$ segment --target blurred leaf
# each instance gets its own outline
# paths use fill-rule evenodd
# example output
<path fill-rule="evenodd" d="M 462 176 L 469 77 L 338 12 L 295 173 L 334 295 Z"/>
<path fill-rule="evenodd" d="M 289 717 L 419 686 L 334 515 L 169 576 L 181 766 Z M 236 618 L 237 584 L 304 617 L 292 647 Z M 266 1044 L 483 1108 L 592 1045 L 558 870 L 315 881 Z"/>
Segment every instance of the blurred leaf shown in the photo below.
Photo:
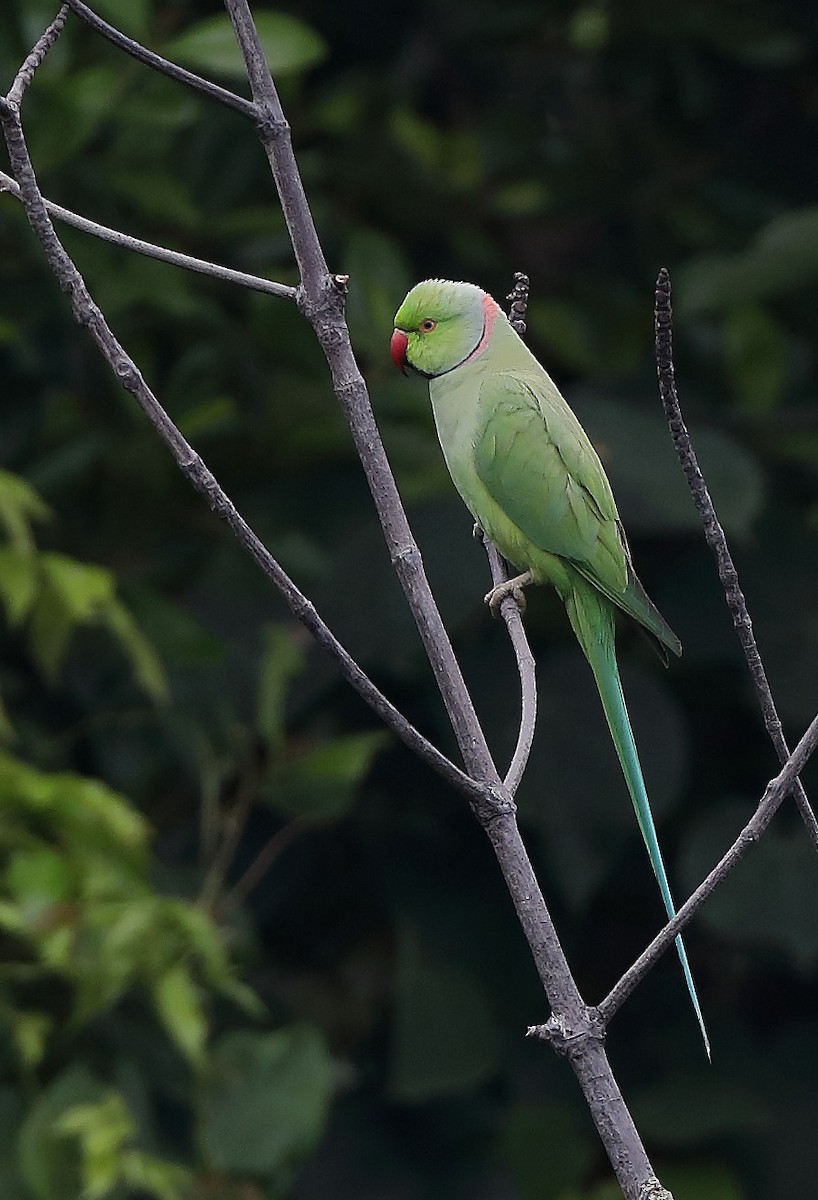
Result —
<path fill-rule="evenodd" d="M 749 942 L 786 951 L 800 970 L 810 970 L 818 961 L 818 924 L 814 919 L 818 897 L 818 874 L 815 869 L 815 853 L 799 828 L 791 834 L 782 834 L 774 826 L 719 887 L 702 910 L 700 919 L 719 934 L 741 943 Z M 755 808 L 755 801 L 745 805 L 725 804 L 699 821 L 683 845 L 681 863 L 686 889 L 692 891 L 735 839 Z"/>
<path fill-rule="evenodd" d="M 136 1124 L 123 1097 L 118 1092 L 108 1091 L 99 1101 L 72 1106 L 60 1118 L 56 1125 L 59 1132 L 78 1141 L 81 1153 L 82 1200 L 104 1200 L 120 1193 L 117 1185 L 123 1183 L 156 1200 L 188 1200 L 191 1194 L 191 1173 L 179 1166 L 135 1149 L 131 1144 L 136 1134 Z"/>
<path fill-rule="evenodd" d="M 131 662 L 136 680 L 140 687 L 157 703 L 167 700 L 169 694 L 167 678 L 162 664 L 153 647 L 145 635 L 138 627 L 132 615 L 122 603 L 115 600 L 108 605 L 106 615 L 106 623 L 119 642 Z"/>
<path fill-rule="evenodd" d="M 83 1199 L 102 1200 L 117 1182 L 120 1174 L 120 1153 L 124 1143 L 128 1142 L 134 1131 L 133 1121 L 122 1098 L 117 1093 L 107 1092 L 103 1098 L 92 1103 L 73 1105 L 65 1111 L 54 1124 L 58 1133 L 76 1137 L 81 1147 Z"/>
<path fill-rule="evenodd" d="M 601 50 L 607 43 L 610 31 L 610 19 L 606 8 L 599 4 L 589 4 L 581 7 L 573 14 L 569 26 L 568 34 L 571 44 L 581 51 L 592 52 Z"/>
<path fill-rule="evenodd" d="M 6 886 L 21 910 L 26 920 L 34 925 L 48 908 L 65 900 L 71 895 L 74 879 L 71 867 L 62 854 L 45 846 L 34 849 L 18 849 L 11 854 L 4 875 Z"/>
<path fill-rule="evenodd" d="M 112 104 L 120 99 L 126 76 L 121 66 L 107 62 L 79 66 L 57 80 L 46 71 L 40 73 L 37 82 L 48 102 L 48 119 L 36 122 L 29 132 L 29 147 L 40 177 L 77 158 L 106 122 L 112 119 Z"/>
<path fill-rule="evenodd" d="M 325 779 L 353 785 L 359 783 L 371 767 L 373 757 L 388 741 L 390 735 L 383 730 L 338 737 L 324 742 L 306 757 L 301 764 L 305 772 L 317 779 Z"/>
<path fill-rule="evenodd" d="M 194 616 L 177 603 L 172 602 L 155 590 L 140 584 L 129 583 L 122 591 L 130 610 L 162 661 L 189 665 L 204 664 L 216 669 L 223 658 L 222 642 L 212 633 L 204 629 Z"/>
<path fill-rule="evenodd" d="M 764 412 L 776 406 L 780 399 L 785 380 L 785 363 L 784 346 L 780 327 L 760 305 L 746 304 L 729 311 L 725 323 L 725 357 L 728 374 L 736 397 L 747 411 Z"/>
<path fill-rule="evenodd" d="M 292 627 L 281 625 L 266 625 L 263 632 L 264 643 L 259 674 L 256 726 L 273 754 L 280 752 L 283 747 L 285 734 L 285 705 L 287 690 L 291 681 L 303 667 L 303 653 L 295 638 Z"/>
<path fill-rule="evenodd" d="M 10 546 L 0 546 L 0 600 L 5 605 L 8 622 L 12 626 L 19 625 L 29 612 L 36 594 L 38 583 L 38 567 L 35 557 L 27 551 L 22 552 Z"/>
<path fill-rule="evenodd" d="M 46 519 L 50 514 L 50 510 L 38 494 L 25 480 L 7 471 L 0 470 L 0 525 L 4 529 L 13 549 L 20 555 L 32 554 L 34 550 L 33 534 L 31 528 L 32 521 Z"/>
<path fill-rule="evenodd" d="M 16 1013 L 14 1021 L 14 1036 L 20 1058 L 27 1068 L 37 1067 L 44 1055 L 48 1036 L 54 1024 L 51 1018 L 42 1013 L 29 1011 Z"/>
<path fill-rule="evenodd" d="M 375 755 L 389 741 L 389 735 L 381 730 L 367 733 L 346 735 L 321 743 L 317 748 L 293 762 L 273 771 L 265 790 L 265 798 L 280 811 L 302 817 L 333 819 L 340 817 L 354 801 L 357 787 L 370 769 Z"/>
<path fill-rule="evenodd" d="M 818 207 L 808 207 L 782 214 L 768 223 L 746 250 L 734 255 L 708 255 L 691 261 L 678 272 L 674 289 L 679 315 L 683 317 L 733 307 L 737 296 L 745 303 L 781 296 L 804 287 L 818 279 Z"/>
<path fill-rule="evenodd" d="M 215 1169 L 269 1176 L 291 1169 L 313 1148 L 324 1128 L 332 1089 L 332 1073 L 328 1053 L 318 1032 L 306 1026 L 292 1026 L 268 1033 L 237 1032 L 226 1035 L 213 1047 L 203 1099 L 201 1137 L 208 1161 Z"/>
<path fill-rule="evenodd" d="M 193 1066 L 199 1068 L 203 1067 L 207 1034 L 207 1024 L 202 1006 L 202 995 L 184 964 L 178 963 L 163 973 L 153 986 L 153 999 L 157 1012 L 167 1031 Z"/>
<path fill-rule="evenodd" d="M 55 593 L 69 615 L 72 622 L 78 623 L 96 620 L 111 603 L 115 594 L 115 581 L 111 572 L 101 567 L 85 564 L 61 554 L 47 553 L 40 556 L 40 562 L 47 586 Z"/>
<path fill-rule="evenodd" d="M 362 228 L 354 231 L 347 245 L 343 258 L 344 269 L 350 277 L 347 313 L 353 344 L 366 350 L 374 358 L 387 362 L 395 312 L 400 301 L 412 282 L 409 268 L 400 249 L 392 239 L 375 230 Z"/>
<path fill-rule="evenodd" d="M 245 80 L 246 73 L 229 18 L 225 15 L 215 15 L 198 22 L 162 47 L 162 53 L 175 61 L 222 76 Z M 318 34 L 304 22 L 285 13 L 256 10 L 253 15 L 268 65 L 274 78 L 304 71 L 322 61 L 326 54 L 326 46 Z"/>
<path fill-rule="evenodd" d="M 489 998 L 479 980 L 454 961 L 431 957 L 415 930 L 406 923 L 398 928 L 395 1006 L 388 1088 L 391 1097 L 401 1103 L 417 1103 L 466 1091 L 486 1081 L 499 1068 L 500 1036 Z"/>
<path fill-rule="evenodd" d="M 53 1080 L 33 1103 L 24 1120 L 19 1135 L 19 1167 L 22 1178 L 36 1200 L 76 1200 L 82 1193 L 81 1160 L 77 1145 L 63 1136 L 59 1123 L 64 1114 L 76 1105 L 95 1104 L 104 1098 L 105 1090 L 102 1084 L 84 1065 L 74 1064 Z"/>

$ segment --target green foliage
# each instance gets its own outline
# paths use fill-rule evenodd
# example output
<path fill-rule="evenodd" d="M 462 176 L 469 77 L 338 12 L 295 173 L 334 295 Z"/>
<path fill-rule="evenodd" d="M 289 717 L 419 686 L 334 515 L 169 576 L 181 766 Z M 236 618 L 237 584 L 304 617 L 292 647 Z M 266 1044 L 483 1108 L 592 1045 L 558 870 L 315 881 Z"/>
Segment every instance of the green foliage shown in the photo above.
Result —
<path fill-rule="evenodd" d="M 289 1174 L 294 1164 L 314 1147 L 325 1124 L 332 1087 L 332 1071 L 326 1048 L 318 1032 L 305 1026 L 290 1026 L 271 1033 L 234 1032 L 225 1036 L 213 1047 L 203 1099 L 201 1135 L 204 1157 L 215 1168 L 240 1175 L 271 1176 Z"/>
<path fill-rule="evenodd" d="M 521 1038 L 526 1025 L 545 1017 L 541 992 L 493 860 L 464 806 L 379 728 L 189 487 L 73 322 L 14 199 L 0 196 L 0 736 L 0 1189 L 4 1199 L 304 1200 L 520 1195 L 527 1200 L 610 1200 L 616 1193 L 565 1066 Z M 486 564 L 440 458 L 423 385 L 396 374 L 386 352 L 394 308 L 411 282 L 432 275 L 471 279 L 503 297 L 517 268 L 533 279 L 528 339 L 591 431 L 614 484 L 640 575 L 686 647 L 666 674 L 623 626 L 624 684 L 675 892 L 692 887 L 728 844 L 777 765 L 756 713 L 717 581 L 656 400 L 650 291 L 661 264 L 673 273 L 677 380 L 705 473 L 738 562 L 762 652 L 792 740 L 815 713 L 818 477 L 818 338 L 814 70 L 818 31 L 806 5 L 605 3 L 466 0 L 408 8 L 359 1 L 257 9 L 264 48 L 277 73 L 312 209 L 333 271 L 349 272 L 348 320 L 412 524 L 498 762 L 507 762 L 516 736 L 518 685 L 502 633 L 482 612 Z M 261 536 L 376 681 L 438 745 L 452 749 L 441 705 L 390 565 L 320 351 L 294 306 L 150 262 L 61 228 L 96 298 L 164 404 Z M 670 955 L 632 996 L 610 1031 L 609 1050 L 657 1166 L 679 1200 L 770 1200 L 814 1193 L 816 961 L 812 854 L 787 810 L 693 923 L 687 942 L 714 1044 L 714 1070 L 697 1069 L 695 1033 Z M 25 97 L 26 134 L 45 193 L 96 220 L 190 253 L 295 284 L 293 256 L 252 124 L 139 66 L 72 17 Z M 658 928 L 662 913 L 592 685 L 556 602 L 534 593 L 525 618 L 539 667 L 540 723 L 520 802 L 525 834 L 585 997 L 597 1000 Z M 235 45 L 221 6 L 209 0 L 96 0 L 101 15 L 178 62 L 243 90 Z M 7 83 L 55 10 L 40 0 L 0 4 L 0 74 Z"/>
<path fill-rule="evenodd" d="M 245 79 L 244 63 L 236 45 L 236 38 L 227 15 L 218 15 L 201 20 L 164 45 L 163 52 L 166 56 L 185 65 L 226 77 Z M 284 76 L 302 71 L 319 63 L 326 53 L 326 48 L 321 38 L 305 23 L 285 13 L 260 10 L 254 13 L 255 23 L 270 70 L 277 76 Z"/>

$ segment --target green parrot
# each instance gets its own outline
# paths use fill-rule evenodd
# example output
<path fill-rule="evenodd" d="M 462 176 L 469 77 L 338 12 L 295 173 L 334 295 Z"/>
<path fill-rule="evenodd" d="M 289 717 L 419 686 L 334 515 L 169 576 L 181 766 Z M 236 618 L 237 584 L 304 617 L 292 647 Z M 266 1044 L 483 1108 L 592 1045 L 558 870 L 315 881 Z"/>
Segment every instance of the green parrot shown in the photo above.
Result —
<path fill-rule="evenodd" d="M 552 380 L 514 330 L 497 302 L 474 284 L 429 279 L 414 286 L 397 311 L 390 349 L 396 366 L 427 378 L 438 436 L 451 478 L 472 516 L 505 558 L 522 573 L 485 596 L 494 612 L 509 593 L 520 599 L 527 584 L 552 584 L 565 605 L 569 621 L 594 674 L 608 724 L 668 917 L 675 911 L 622 690 L 615 651 L 615 612 L 620 608 L 644 628 L 666 665 L 668 650 L 680 655 L 681 643 L 646 594 L 633 569 L 629 548 L 606 473 L 584 430 Z M 676 943 L 686 983 L 709 1059 L 710 1046 L 683 942 L 678 936 Z"/>

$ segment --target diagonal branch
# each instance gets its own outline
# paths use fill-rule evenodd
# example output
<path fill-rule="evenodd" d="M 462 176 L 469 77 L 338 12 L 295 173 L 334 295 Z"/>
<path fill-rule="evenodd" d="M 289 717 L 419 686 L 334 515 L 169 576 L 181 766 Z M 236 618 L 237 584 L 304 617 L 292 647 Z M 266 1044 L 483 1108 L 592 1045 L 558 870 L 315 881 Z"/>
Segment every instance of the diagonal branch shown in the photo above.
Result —
<path fill-rule="evenodd" d="M 153 244 L 101 225 L 55 203 L 43 198 L 44 206 L 50 215 L 77 229 L 109 243 L 182 268 L 245 287 L 252 290 L 293 300 L 296 296 L 296 288 L 281 283 L 228 268 Z M 14 179 L 0 170 L 0 192 L 7 192 L 18 200 L 22 200 L 19 186 Z"/>
<path fill-rule="evenodd" d="M 148 49 L 110 25 L 80 0 L 66 0 L 66 6 L 89 26 L 116 46 L 137 60 L 171 79 L 195 90 L 253 119 L 257 116 L 254 105 L 246 99 L 179 66 Z"/>
<path fill-rule="evenodd" d="M 748 847 L 759 840 L 786 796 L 792 791 L 794 782 L 818 744 L 818 716 L 816 716 L 779 773 L 767 786 L 754 814 L 733 844 L 710 873 L 617 983 L 605 999 L 597 1006 L 596 1013 L 604 1028 L 631 993 L 711 894 L 743 856 Z"/>
<path fill-rule="evenodd" d="M 486 801 L 486 788 L 470 779 L 423 737 L 375 686 L 337 640 L 315 610 L 237 511 L 199 455 L 194 451 L 157 400 L 134 363 L 117 340 L 91 296 L 77 268 L 58 239 L 47 212 L 26 147 L 17 106 L 0 97 L 0 116 L 12 164 L 29 220 L 60 286 L 70 297 L 76 322 L 87 328 L 120 384 L 131 393 L 171 452 L 178 466 L 218 516 L 225 520 L 243 546 L 280 591 L 294 616 L 312 632 L 318 642 L 333 655 L 346 679 L 381 718 L 419 756 L 475 802 Z"/>
<path fill-rule="evenodd" d="M 781 764 L 788 760 L 789 750 L 752 629 L 752 625 L 733 559 L 703 476 L 681 411 L 675 380 L 672 346 L 671 282 L 668 271 L 664 268 L 659 273 L 655 295 L 655 343 L 659 391 L 677 454 L 704 527 L 705 538 L 715 557 L 719 576 L 760 705 L 765 725 Z M 791 789 L 813 845 L 818 849 L 818 822 L 800 781 L 796 778 Z"/>

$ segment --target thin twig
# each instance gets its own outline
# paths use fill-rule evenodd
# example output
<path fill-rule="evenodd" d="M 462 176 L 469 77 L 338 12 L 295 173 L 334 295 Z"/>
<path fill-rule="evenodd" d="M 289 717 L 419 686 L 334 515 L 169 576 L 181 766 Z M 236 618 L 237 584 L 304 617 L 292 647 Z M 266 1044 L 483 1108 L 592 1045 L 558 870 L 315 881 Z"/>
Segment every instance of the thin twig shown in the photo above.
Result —
<path fill-rule="evenodd" d="M 668 271 L 662 267 L 657 280 L 655 298 L 655 350 L 660 395 L 676 450 L 696 507 L 702 521 L 706 540 L 716 559 L 718 574 L 760 705 L 765 725 L 781 764 L 788 760 L 789 750 L 752 629 L 752 625 L 733 559 L 698 462 L 690 436 L 681 413 L 673 362 L 671 284 Z M 813 845 L 818 849 L 818 822 L 799 779 L 793 782 L 793 794 Z"/>
<path fill-rule="evenodd" d="M 216 811 L 221 817 L 221 838 L 207 864 L 197 901 L 202 907 L 212 910 L 218 906 L 223 886 L 250 816 L 258 787 L 257 773 L 250 764 L 239 777 L 235 798 L 229 810 L 222 815 L 220 804 Z"/>
<path fill-rule="evenodd" d="M 314 828 L 320 823 L 314 819 L 310 820 L 304 817 L 298 817 L 292 819 L 279 829 L 263 846 L 234 885 L 216 904 L 219 914 L 222 918 L 244 901 L 264 877 L 270 868 L 283 851 L 301 833 L 308 829 Z"/>
<path fill-rule="evenodd" d="M 515 656 L 521 683 L 521 716 L 517 741 L 510 765 L 503 782 L 510 793 L 514 796 L 522 779 L 530 754 L 535 733 L 537 709 L 536 666 L 525 632 L 521 608 L 513 596 L 507 596 L 500 604 L 500 613 L 506 625 Z M 525 316 L 529 295 L 529 280 L 527 275 L 517 271 L 513 290 L 507 298 L 510 302 L 510 323 L 522 337 L 526 330 Z M 480 531 L 489 562 L 493 586 L 497 587 L 509 579 L 505 561 L 490 540 Z"/>
<path fill-rule="evenodd" d="M 89 293 L 79 271 L 59 241 L 44 204 L 25 143 L 17 107 L 0 98 L 0 114 L 9 154 L 31 226 L 62 289 L 70 296 L 75 319 L 88 330 L 119 383 L 130 392 L 170 450 L 178 466 L 218 516 L 225 520 L 246 550 L 278 588 L 293 614 L 312 632 L 318 642 L 333 655 L 344 676 L 387 725 L 416 753 L 475 803 L 487 802 L 487 789 L 464 774 L 419 733 L 383 695 L 340 644 L 315 610 L 238 512 L 209 469 L 179 431 L 143 379 L 141 373 L 116 338 Z"/>
<path fill-rule="evenodd" d="M 715 889 L 743 856 L 749 845 L 759 840 L 786 796 L 792 791 L 793 783 L 818 745 L 818 716 L 816 716 L 779 773 L 768 785 L 752 817 L 742 830 L 737 839 L 704 880 L 617 983 L 608 995 L 597 1007 L 596 1012 L 603 1026 L 607 1025 L 614 1014 Z"/>
<path fill-rule="evenodd" d="M 35 73 L 58 38 L 65 24 L 68 9 L 66 4 L 63 4 L 55 18 L 41 36 L 19 69 L 7 96 L 8 102 L 18 108 L 22 102 L 23 96 Z"/>
<path fill-rule="evenodd" d="M 116 246 L 195 272 L 260 292 L 294 300 L 297 294 L 294 287 L 235 270 L 153 244 L 101 225 L 43 197 L 43 202 L 50 215 L 79 230 Z M 0 192 L 6 192 L 21 201 L 20 189 L 15 180 L 0 170 Z"/>
<path fill-rule="evenodd" d="M 89 26 L 116 46 L 137 60 L 171 79 L 195 90 L 253 119 L 257 116 L 254 105 L 246 99 L 179 66 L 148 49 L 110 25 L 80 0 L 66 0 L 67 7 Z"/>
<path fill-rule="evenodd" d="M 515 655 L 521 686 L 521 716 L 517 741 L 510 765 L 503 782 L 508 791 L 514 796 L 522 779 L 530 754 L 535 734 L 537 707 L 536 674 L 536 664 L 526 636 L 520 607 L 512 595 L 504 598 L 500 606 L 500 614 L 505 623 Z M 508 575 L 504 561 L 494 545 L 484 535 L 483 539 L 490 567 L 494 588 L 507 581 Z"/>

